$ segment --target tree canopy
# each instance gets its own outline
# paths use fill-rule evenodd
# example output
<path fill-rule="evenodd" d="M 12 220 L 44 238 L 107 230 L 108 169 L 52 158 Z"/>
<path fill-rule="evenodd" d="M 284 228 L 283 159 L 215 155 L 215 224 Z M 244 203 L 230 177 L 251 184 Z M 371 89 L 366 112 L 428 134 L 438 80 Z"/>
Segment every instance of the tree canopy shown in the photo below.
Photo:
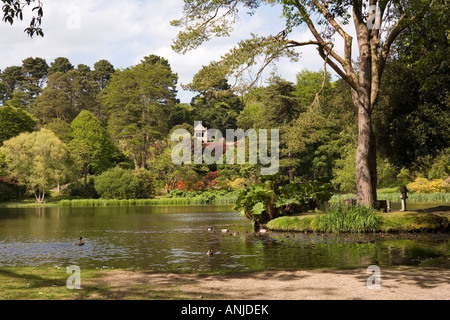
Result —
<path fill-rule="evenodd" d="M 243 8 L 255 12 L 261 5 L 266 4 L 281 6 L 286 27 L 275 34 L 262 36 L 254 34 L 248 39 L 240 41 L 235 48 L 223 55 L 221 61 L 211 63 L 209 67 L 211 73 L 227 77 L 233 75 L 240 79 L 245 71 L 257 66 L 256 78 L 265 67 L 283 57 L 298 61 L 298 52 L 294 49 L 312 45 L 316 47 L 319 55 L 324 61 L 324 66 L 330 66 L 351 88 L 352 99 L 358 115 L 358 139 L 356 155 L 356 175 L 358 192 L 366 205 L 371 205 L 376 198 L 377 173 L 376 168 L 376 141 L 372 126 L 371 114 L 378 99 L 381 80 L 392 44 L 405 29 L 416 24 L 420 24 L 426 12 L 430 9 L 431 1 L 397 1 L 357 0 L 353 1 L 287 0 L 235 0 L 229 1 L 185 0 L 182 18 L 172 21 L 172 25 L 184 28 L 174 41 L 173 50 L 182 53 L 194 49 L 213 37 L 229 36 L 237 19 L 239 10 Z M 307 26 L 312 38 L 306 41 L 294 39 L 295 32 L 301 26 Z M 346 30 L 345 26 L 352 22 L 356 36 L 356 45 L 358 53 L 358 64 L 354 63 L 353 51 L 354 39 Z M 335 36 L 339 36 L 343 42 L 343 55 L 337 50 Z"/>
<path fill-rule="evenodd" d="M 122 151 L 133 160 L 136 168 L 143 168 L 147 166 L 146 162 L 149 157 L 149 149 L 154 140 L 163 138 L 169 131 L 168 122 L 170 115 L 174 113 L 176 101 L 176 86 L 178 77 L 172 70 L 167 60 L 154 54 L 144 58 L 138 65 L 116 72 L 112 75 L 104 97 L 104 102 L 107 107 L 109 117 L 108 124 L 108 129 L 113 139 Z"/>
<path fill-rule="evenodd" d="M 43 203 L 47 191 L 58 183 L 67 170 L 68 156 L 67 146 L 56 137 L 50 130 L 44 128 L 40 130 L 30 133 L 23 133 L 6 141 L 0 149 L 6 159 L 7 171 L 21 183 L 25 185 L 27 189 L 34 193 L 37 203 Z"/>

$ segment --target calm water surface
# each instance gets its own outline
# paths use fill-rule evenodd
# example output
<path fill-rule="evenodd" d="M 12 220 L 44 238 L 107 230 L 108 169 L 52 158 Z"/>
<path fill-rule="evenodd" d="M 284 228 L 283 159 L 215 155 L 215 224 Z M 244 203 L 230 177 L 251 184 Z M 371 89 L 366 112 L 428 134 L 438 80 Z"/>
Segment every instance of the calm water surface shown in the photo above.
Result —
<path fill-rule="evenodd" d="M 247 220 L 241 217 L 228 206 L 209 206 L 99 207 L 76 208 L 58 207 L 34 208 L 0 208 L 0 266 L 77 265 L 81 267 L 120 268 L 138 268 L 162 271 L 179 271 L 184 270 L 211 271 L 330 268 L 341 268 L 364 267 L 369 265 L 390 266 L 404 264 L 416 264 L 431 256 L 448 256 L 450 251 L 450 236 L 446 234 L 370 235 L 333 235 L 290 233 L 255 234 Z M 85 240 L 85 246 L 72 246 L 81 235 Z M 213 256 L 205 255 L 210 247 L 214 252 Z M 221 229 L 229 228 L 231 233 L 223 234 Z M 209 225 L 215 228 L 214 232 L 206 230 Z"/>

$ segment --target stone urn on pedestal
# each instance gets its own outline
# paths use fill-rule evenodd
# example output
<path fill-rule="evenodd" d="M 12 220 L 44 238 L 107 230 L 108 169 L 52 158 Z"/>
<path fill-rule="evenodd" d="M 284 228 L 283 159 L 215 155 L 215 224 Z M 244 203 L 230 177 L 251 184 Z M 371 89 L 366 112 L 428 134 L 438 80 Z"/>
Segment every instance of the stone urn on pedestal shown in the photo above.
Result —
<path fill-rule="evenodd" d="M 406 186 L 402 186 L 401 188 L 400 186 L 400 190 L 401 196 L 400 194 L 401 202 L 401 210 L 399 211 L 406 211 L 406 199 L 408 198 L 407 194 L 408 190 L 407 190 Z"/>

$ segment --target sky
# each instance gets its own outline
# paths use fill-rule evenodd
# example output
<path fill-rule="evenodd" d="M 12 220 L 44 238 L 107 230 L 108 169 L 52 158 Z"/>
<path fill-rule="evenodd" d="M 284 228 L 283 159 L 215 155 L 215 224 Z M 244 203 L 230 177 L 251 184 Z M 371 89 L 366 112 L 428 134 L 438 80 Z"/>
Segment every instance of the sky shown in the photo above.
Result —
<path fill-rule="evenodd" d="M 95 62 L 106 58 L 117 69 L 123 69 L 139 63 L 144 56 L 155 54 L 163 57 L 169 61 L 173 71 L 178 74 L 179 84 L 188 84 L 201 67 L 217 60 L 241 40 L 249 38 L 251 33 L 263 36 L 277 33 L 284 28 L 280 8 L 264 5 L 251 16 L 243 10 L 231 36 L 224 38 L 214 38 L 197 49 L 182 55 L 171 50 L 173 40 L 181 29 L 171 26 L 170 21 L 181 17 L 183 8 L 183 0 L 42 0 L 44 12 L 42 26 L 45 36 L 29 38 L 23 31 L 29 24 L 32 14 L 29 9 L 25 10 L 23 21 L 15 21 L 12 26 L 8 23 L 0 22 L 0 69 L 15 65 L 21 65 L 23 60 L 28 57 L 39 57 L 45 59 L 49 65 L 58 57 L 67 57 L 73 65 L 86 64 L 92 68 Z M 316 71 L 323 69 L 323 60 L 319 57 L 315 48 L 311 46 L 302 48 L 300 61 L 293 63 L 286 60 L 279 61 L 276 65 L 276 72 L 285 79 L 294 82 L 297 73 L 305 69 Z M 179 85 L 178 98 L 183 102 L 189 103 L 194 93 L 185 91 Z M 311 38 L 306 28 L 295 32 L 292 36 L 297 40 L 307 40 Z"/>

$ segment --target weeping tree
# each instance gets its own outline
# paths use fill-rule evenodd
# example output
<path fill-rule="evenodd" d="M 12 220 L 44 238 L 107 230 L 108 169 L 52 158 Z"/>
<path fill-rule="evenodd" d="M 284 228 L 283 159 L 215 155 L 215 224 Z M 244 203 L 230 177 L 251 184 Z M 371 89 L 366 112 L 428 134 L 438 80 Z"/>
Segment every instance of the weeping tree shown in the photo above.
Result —
<path fill-rule="evenodd" d="M 58 185 L 70 172 L 68 153 L 67 147 L 54 133 L 44 128 L 39 131 L 22 133 L 6 141 L 0 149 L 5 158 L 6 168 L 10 176 L 15 178 L 19 183 L 24 185 L 31 192 L 35 194 L 36 202 L 40 203 L 44 202 L 45 194 L 52 188 Z"/>
<path fill-rule="evenodd" d="M 356 171 L 357 191 L 364 199 L 365 205 L 371 205 L 376 199 L 376 145 L 371 116 L 377 101 L 381 79 L 392 44 L 404 30 L 414 24 L 421 23 L 422 18 L 433 4 L 432 0 L 255 0 L 185 0 L 182 18 L 170 22 L 175 26 L 183 28 L 174 41 L 173 48 L 176 52 L 183 53 L 196 48 L 213 37 L 229 36 L 233 30 L 233 25 L 239 18 L 238 13 L 243 10 L 252 14 L 263 5 L 280 6 L 285 23 L 282 30 L 277 30 L 276 34 L 260 36 L 253 33 L 249 39 L 241 41 L 218 62 L 211 62 L 209 68 L 211 73 L 236 78 L 236 88 L 242 87 L 245 83 L 242 79 L 252 69 L 250 85 L 256 83 L 264 69 L 281 58 L 287 58 L 295 62 L 299 58 L 298 48 L 313 46 L 317 48 L 318 54 L 324 61 L 324 67 L 330 67 L 344 80 L 350 85 L 353 104 L 358 116 L 358 139 L 356 155 Z M 295 39 L 294 32 L 305 26 L 309 31 L 312 37 L 306 41 Z M 338 48 L 338 43 L 343 43 L 343 47 Z M 334 37 L 340 37 L 342 41 L 337 41 Z"/>

